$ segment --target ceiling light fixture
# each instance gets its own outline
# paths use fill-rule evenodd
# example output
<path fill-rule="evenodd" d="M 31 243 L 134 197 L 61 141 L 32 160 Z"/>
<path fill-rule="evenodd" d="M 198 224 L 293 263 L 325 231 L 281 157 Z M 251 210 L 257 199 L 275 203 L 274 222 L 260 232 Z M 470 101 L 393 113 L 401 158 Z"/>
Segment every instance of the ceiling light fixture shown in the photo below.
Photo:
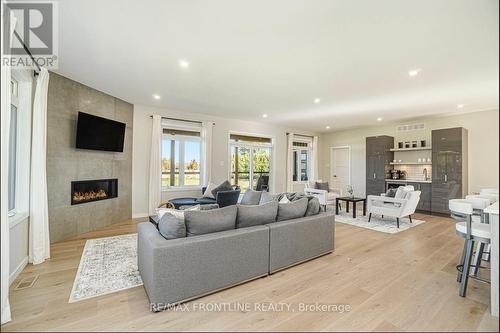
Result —
<path fill-rule="evenodd" d="M 459 104 L 458 103 L 457 108 L 462 109 L 460 108 L 464 108 L 465 105 L 463 104 Z"/>
<path fill-rule="evenodd" d="M 268 118 L 268 115 L 266 114 L 262 114 L 262 118 Z"/>
<path fill-rule="evenodd" d="M 179 60 L 179 66 L 182 68 L 188 68 L 189 66 L 190 65 L 188 61 L 184 60 Z"/>
<path fill-rule="evenodd" d="M 330 129 L 331 128 L 328 124 L 326 127 L 326 129 Z"/>
<path fill-rule="evenodd" d="M 377 120 L 378 122 L 379 120 L 379 122 L 383 120 L 383 118 L 382 117 L 378 117 Z"/>
<path fill-rule="evenodd" d="M 319 104 L 321 101 L 321 99 L 319 98 L 315 98 L 313 102 L 316 104 Z"/>
<path fill-rule="evenodd" d="M 409 76 L 411 77 L 415 77 L 419 75 L 421 71 L 421 69 L 412 69 L 414 70 L 410 70 L 408 73 Z"/>
<path fill-rule="evenodd" d="M 157 94 L 153 94 L 152 97 L 157 100 L 161 99 L 161 96 Z"/>

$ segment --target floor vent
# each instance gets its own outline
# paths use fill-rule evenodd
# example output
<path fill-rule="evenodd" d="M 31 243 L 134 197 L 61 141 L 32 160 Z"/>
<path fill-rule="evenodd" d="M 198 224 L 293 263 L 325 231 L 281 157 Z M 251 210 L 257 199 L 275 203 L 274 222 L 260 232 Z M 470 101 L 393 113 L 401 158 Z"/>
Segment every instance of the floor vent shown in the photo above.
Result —
<path fill-rule="evenodd" d="M 22 279 L 16 286 L 14 289 L 15 290 L 20 290 L 27 289 L 33 287 L 39 276 L 40 275 L 35 275 L 33 276 L 27 277 Z"/>
<path fill-rule="evenodd" d="M 406 132 L 410 131 L 421 130 L 425 129 L 425 124 L 423 123 L 419 123 L 415 124 L 401 125 L 397 126 L 397 132 Z"/>

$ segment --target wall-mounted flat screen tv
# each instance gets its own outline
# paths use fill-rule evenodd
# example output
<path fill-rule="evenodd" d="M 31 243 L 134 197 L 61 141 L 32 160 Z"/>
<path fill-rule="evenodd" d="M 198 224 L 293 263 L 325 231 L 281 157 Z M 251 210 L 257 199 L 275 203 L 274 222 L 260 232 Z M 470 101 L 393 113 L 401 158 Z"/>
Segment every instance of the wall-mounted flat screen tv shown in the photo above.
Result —
<path fill-rule="evenodd" d="M 112 120 L 81 112 L 79 112 L 78 116 L 76 140 L 76 148 L 85 149 L 119 152 L 123 152 L 124 141 L 126 124 Z"/>

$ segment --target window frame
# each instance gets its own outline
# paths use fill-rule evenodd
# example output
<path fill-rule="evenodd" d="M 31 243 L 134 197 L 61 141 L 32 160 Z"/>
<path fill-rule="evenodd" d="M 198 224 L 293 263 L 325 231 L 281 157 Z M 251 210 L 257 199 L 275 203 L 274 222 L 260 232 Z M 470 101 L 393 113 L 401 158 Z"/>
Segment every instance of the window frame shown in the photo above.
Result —
<path fill-rule="evenodd" d="M 269 148 L 270 150 L 269 165 L 270 163 L 269 179 L 269 192 L 272 192 L 274 189 L 274 149 L 275 137 L 273 136 L 263 134 L 253 133 L 234 131 L 228 131 L 228 161 L 227 165 L 228 173 L 228 178 L 230 181 L 232 176 L 231 163 L 231 156 L 233 147 L 237 147 L 246 148 L 250 150 L 250 154 L 249 159 L 253 162 L 253 150 L 260 148 Z M 262 143 L 256 142 L 252 143 L 246 142 L 236 142 L 231 140 L 231 135 L 237 135 L 260 138 L 270 139 L 270 143 Z M 249 172 L 250 185 L 250 189 L 253 189 L 253 168 L 251 165 Z"/>
<path fill-rule="evenodd" d="M 31 152 L 32 108 L 33 72 L 29 70 L 23 70 L 17 69 L 11 71 L 11 80 L 17 81 L 17 122 L 16 145 L 16 171 L 15 190 L 16 188 L 14 209 L 10 213 L 8 217 L 10 228 L 24 221 L 29 217 L 30 203 L 30 182 Z M 13 101 L 11 98 L 11 105 Z"/>
<path fill-rule="evenodd" d="M 203 147 L 203 141 L 201 137 L 201 131 L 199 136 L 175 135 L 162 133 L 162 150 L 163 148 L 163 142 L 166 138 L 168 140 L 179 141 L 179 185 L 174 185 L 164 186 L 162 181 L 162 191 L 168 191 L 191 190 L 201 188 L 202 184 L 201 174 L 204 167 L 204 163 L 202 155 Z M 198 141 L 200 145 L 200 154 L 199 169 L 200 185 L 184 185 L 185 176 L 185 172 L 184 163 L 180 162 L 184 161 L 185 153 L 185 141 Z M 176 175 L 175 168 L 175 160 L 174 162 L 174 170 L 173 174 Z M 162 128 L 162 132 L 164 128 L 170 128 L 166 126 Z M 198 132 L 198 129 L 193 131 Z M 161 159 L 163 161 L 163 155 Z M 163 169 L 162 174 L 163 176 Z"/>
<path fill-rule="evenodd" d="M 297 173 L 297 179 L 301 180 L 292 180 L 292 184 L 305 184 L 311 181 L 311 172 L 313 167 L 312 165 L 313 161 L 312 158 L 313 148 L 312 146 L 313 142 L 312 138 L 294 137 L 292 143 L 292 155 L 297 154 L 297 158 L 295 162 L 295 166 Z M 302 180 L 301 157 L 302 151 L 307 151 L 307 180 Z M 305 147 L 293 146 L 294 142 L 306 143 L 308 145 Z M 296 175 L 292 172 L 292 178 Z"/>

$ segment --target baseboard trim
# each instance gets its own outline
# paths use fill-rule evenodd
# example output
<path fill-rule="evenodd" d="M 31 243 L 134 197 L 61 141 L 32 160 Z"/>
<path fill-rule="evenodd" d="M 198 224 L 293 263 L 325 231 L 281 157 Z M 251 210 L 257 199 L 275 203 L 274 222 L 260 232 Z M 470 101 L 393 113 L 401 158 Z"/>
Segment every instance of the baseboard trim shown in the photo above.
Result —
<path fill-rule="evenodd" d="M 142 218 L 149 217 L 149 214 L 147 213 L 138 213 L 136 214 L 132 214 L 132 218 L 134 219 L 138 218 Z"/>
<path fill-rule="evenodd" d="M 9 285 L 11 285 L 20 274 L 27 265 L 28 263 L 28 257 L 27 255 L 10 275 L 9 278 Z"/>

